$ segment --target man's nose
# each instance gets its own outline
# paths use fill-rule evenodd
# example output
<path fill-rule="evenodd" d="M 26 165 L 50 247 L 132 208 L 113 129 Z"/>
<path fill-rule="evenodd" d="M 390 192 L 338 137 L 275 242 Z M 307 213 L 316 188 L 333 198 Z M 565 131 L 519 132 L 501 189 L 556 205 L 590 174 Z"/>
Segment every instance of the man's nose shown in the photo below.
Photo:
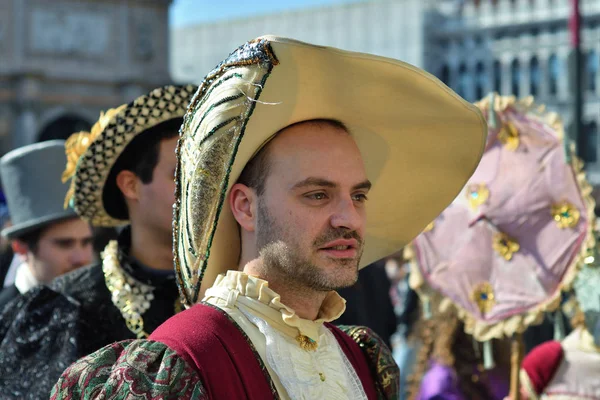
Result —
<path fill-rule="evenodd" d="M 72 254 L 71 261 L 74 266 L 80 267 L 86 265 L 90 263 L 92 259 L 92 253 L 93 251 L 90 245 L 86 246 L 81 246 L 74 250 Z"/>
<path fill-rule="evenodd" d="M 340 199 L 337 203 L 333 214 L 331 217 L 331 225 L 335 228 L 345 228 L 354 231 L 361 231 L 364 224 L 363 217 L 357 208 L 355 203 L 352 198 L 349 196 L 346 198 Z"/>

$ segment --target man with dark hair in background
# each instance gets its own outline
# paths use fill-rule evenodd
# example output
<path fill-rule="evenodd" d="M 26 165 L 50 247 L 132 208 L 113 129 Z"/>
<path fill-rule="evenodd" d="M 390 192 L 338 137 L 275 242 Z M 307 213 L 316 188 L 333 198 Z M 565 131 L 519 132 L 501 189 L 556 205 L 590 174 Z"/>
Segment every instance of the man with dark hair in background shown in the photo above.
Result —
<path fill-rule="evenodd" d="M 0 292 L 0 310 L 13 299 L 39 285 L 51 282 L 56 277 L 89 264 L 92 260 L 92 232 L 88 223 L 79 218 L 73 210 L 63 210 L 63 199 L 67 191 L 67 185 L 62 184 L 59 180 L 65 159 L 64 150 L 64 141 L 56 140 L 25 146 L 11 151 L 0 159 L 0 168 L 8 205 L 11 211 L 12 224 L 2 229 L 2 236 L 10 242 L 13 252 L 19 255 L 22 262 L 17 266 L 14 281 Z"/>
<path fill-rule="evenodd" d="M 72 362 L 114 341 L 136 338 L 144 338 L 158 326 L 181 309 L 173 268 L 172 241 L 172 210 L 174 198 L 175 149 L 183 116 L 196 87 L 189 85 L 158 88 L 126 105 L 113 109 L 102 115 L 91 131 L 75 134 L 66 142 L 67 166 L 62 181 L 72 180 L 65 204 L 71 206 L 81 217 L 97 227 L 125 226 L 116 241 L 111 241 L 103 251 L 101 262 L 67 275 L 13 303 L 0 318 L 0 339 L 0 393 L 6 398 L 47 398 L 60 373 Z"/>

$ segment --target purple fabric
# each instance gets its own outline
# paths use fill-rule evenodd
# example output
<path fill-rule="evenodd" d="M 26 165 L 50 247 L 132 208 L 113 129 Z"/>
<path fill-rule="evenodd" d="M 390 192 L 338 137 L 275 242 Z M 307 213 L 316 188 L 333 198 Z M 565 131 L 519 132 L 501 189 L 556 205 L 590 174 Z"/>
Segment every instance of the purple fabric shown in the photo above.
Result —
<path fill-rule="evenodd" d="M 432 366 L 424 376 L 421 384 L 420 391 L 416 400 L 432 400 L 436 399 L 441 400 L 466 400 L 463 396 L 458 387 L 458 383 L 456 375 L 452 368 L 434 362 Z"/>
<path fill-rule="evenodd" d="M 465 397 L 459 388 L 457 376 L 453 368 L 434 362 L 422 380 L 420 390 L 416 400 L 470 400 Z M 488 387 L 492 396 L 489 400 L 502 400 L 509 394 L 509 383 L 492 370 L 486 372 L 489 384 Z"/>

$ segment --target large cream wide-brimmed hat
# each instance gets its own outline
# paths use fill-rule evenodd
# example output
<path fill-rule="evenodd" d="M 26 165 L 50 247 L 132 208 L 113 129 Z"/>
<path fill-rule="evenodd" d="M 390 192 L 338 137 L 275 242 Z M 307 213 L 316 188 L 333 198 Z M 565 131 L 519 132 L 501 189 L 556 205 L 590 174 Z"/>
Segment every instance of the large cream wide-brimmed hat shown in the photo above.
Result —
<path fill-rule="evenodd" d="M 169 85 L 154 89 L 149 93 L 141 96 L 129 103 L 103 113 L 89 132 L 79 132 L 71 135 L 65 144 L 65 150 L 67 157 L 67 165 L 63 175 L 63 183 L 71 178 L 71 188 L 67 195 L 66 203 L 71 203 L 77 214 L 95 226 L 103 226 L 108 227 L 128 224 L 128 213 L 116 184 L 107 180 L 116 162 L 132 140 L 152 128 L 175 119 L 182 118 L 197 87 L 193 85 Z M 107 202 L 111 203 L 109 208 Z"/>
<path fill-rule="evenodd" d="M 194 304 L 220 273 L 237 268 L 240 251 L 240 232 L 225 199 L 229 191 L 252 156 L 281 129 L 293 123 L 314 119 L 335 119 L 346 125 L 362 153 L 368 177 L 373 183 L 367 206 L 368 217 L 362 266 L 398 251 L 422 230 L 454 199 L 477 166 L 483 151 L 487 132 L 485 121 L 477 108 L 465 101 L 433 76 L 406 63 L 381 57 L 318 46 L 280 37 L 265 36 L 244 44 L 207 75 L 193 99 L 185 118 L 178 150 L 177 193 L 174 221 L 174 253 L 179 284 L 187 306 Z"/>

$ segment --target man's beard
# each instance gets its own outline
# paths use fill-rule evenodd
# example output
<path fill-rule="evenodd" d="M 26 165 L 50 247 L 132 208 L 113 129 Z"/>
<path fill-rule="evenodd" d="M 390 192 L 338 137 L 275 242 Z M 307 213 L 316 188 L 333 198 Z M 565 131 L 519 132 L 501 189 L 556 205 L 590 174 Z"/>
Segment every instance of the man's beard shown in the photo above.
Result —
<path fill-rule="evenodd" d="M 257 210 L 257 246 L 266 271 L 270 275 L 274 273 L 285 279 L 286 284 L 321 291 L 327 291 L 336 290 L 351 286 L 355 283 L 358 277 L 358 266 L 363 250 L 363 241 L 359 234 L 355 231 L 344 228 L 332 228 L 314 240 L 311 249 L 306 249 L 309 255 L 312 250 L 318 249 L 330 242 L 339 239 L 355 239 L 357 243 L 357 257 L 349 259 L 330 259 L 336 267 L 321 268 L 313 263 L 310 259 L 304 256 L 297 242 L 288 242 L 295 237 L 292 233 L 296 227 L 289 227 L 285 228 L 278 224 L 272 216 L 263 201 L 259 198 Z M 348 269 L 355 271 L 352 275 L 348 276 Z"/>

